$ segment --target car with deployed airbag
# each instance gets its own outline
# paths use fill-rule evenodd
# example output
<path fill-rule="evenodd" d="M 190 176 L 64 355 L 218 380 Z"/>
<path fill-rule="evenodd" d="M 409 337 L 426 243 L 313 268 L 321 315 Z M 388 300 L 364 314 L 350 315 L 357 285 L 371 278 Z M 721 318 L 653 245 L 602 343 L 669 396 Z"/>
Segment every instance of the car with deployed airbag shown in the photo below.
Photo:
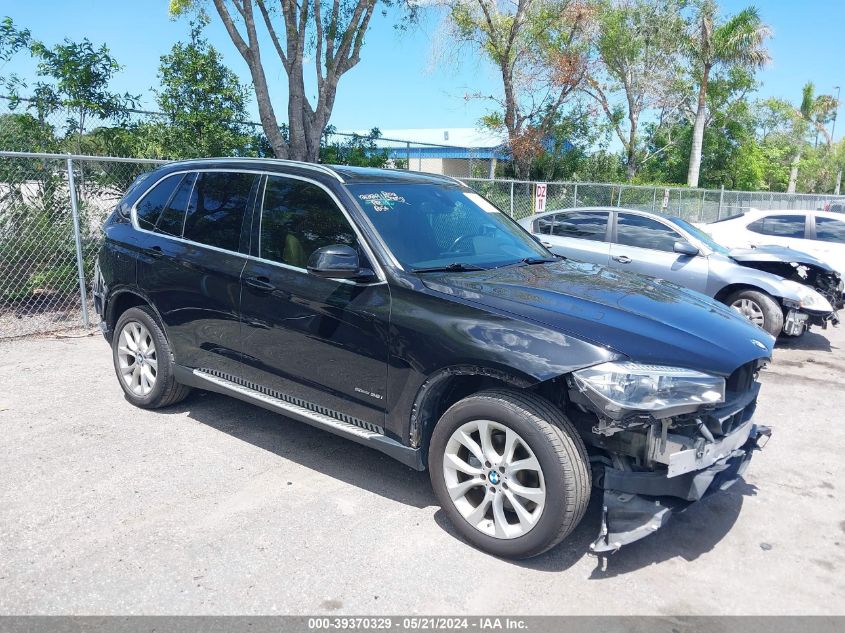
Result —
<path fill-rule="evenodd" d="M 428 470 L 436 497 L 456 530 L 470 543 L 499 557 L 526 558 L 547 551 L 573 532 L 594 495 L 604 511 L 592 550 L 607 553 L 653 533 L 675 512 L 736 482 L 771 432 L 753 418 L 760 387 L 757 375 L 771 357 L 774 339 L 728 307 L 674 284 L 555 255 L 486 199 L 457 180 L 435 175 L 264 159 L 207 159 L 168 163 L 136 180 L 104 224 L 105 238 L 97 260 L 93 297 L 105 338 L 110 343 L 116 380 L 129 402 L 143 408 L 176 407 L 194 388 L 225 394 L 312 425 L 384 453 L 415 469 Z"/>

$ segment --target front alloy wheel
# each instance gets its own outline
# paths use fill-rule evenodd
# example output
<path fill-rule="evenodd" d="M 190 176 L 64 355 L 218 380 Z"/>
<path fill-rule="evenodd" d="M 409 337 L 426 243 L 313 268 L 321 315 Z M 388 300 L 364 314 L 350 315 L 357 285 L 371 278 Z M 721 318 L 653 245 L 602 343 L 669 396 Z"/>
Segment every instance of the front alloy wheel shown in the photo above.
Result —
<path fill-rule="evenodd" d="M 447 443 L 443 468 L 444 479 L 451 498 L 463 518 L 478 531 L 502 539 L 510 539 L 522 536 L 535 527 L 542 514 L 546 500 L 546 488 L 542 469 L 533 451 L 515 430 L 489 420 L 473 420 L 456 429 Z"/>
<path fill-rule="evenodd" d="M 445 412 L 434 427 L 429 445 L 428 463 L 433 489 L 444 512 L 457 532 L 475 546 L 494 555 L 512 558 L 528 558 L 548 550 L 568 535 L 583 517 L 590 496 L 591 476 L 583 441 L 561 410 L 537 394 L 507 389 L 481 391 L 455 403 Z"/>
<path fill-rule="evenodd" d="M 740 298 L 730 305 L 736 310 L 750 321 L 759 327 L 763 327 L 765 322 L 765 318 L 763 310 L 760 305 L 750 298 Z"/>
<path fill-rule="evenodd" d="M 783 311 L 779 303 L 771 296 L 764 292 L 751 289 L 741 289 L 728 297 L 724 302 L 745 317 L 754 324 L 776 337 L 780 334 L 783 327 L 784 317 Z"/>

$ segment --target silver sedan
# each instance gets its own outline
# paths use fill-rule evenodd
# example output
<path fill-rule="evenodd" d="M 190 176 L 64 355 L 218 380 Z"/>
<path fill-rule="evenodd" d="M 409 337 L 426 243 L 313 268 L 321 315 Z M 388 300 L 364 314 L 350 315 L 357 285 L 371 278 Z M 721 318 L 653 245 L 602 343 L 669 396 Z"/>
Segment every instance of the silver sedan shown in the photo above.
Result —
<path fill-rule="evenodd" d="M 812 324 L 827 327 L 828 322 L 838 323 L 836 310 L 842 304 L 843 282 L 838 273 L 819 260 L 794 250 L 771 247 L 752 249 L 728 250 L 704 232 L 680 218 L 642 211 L 617 208 L 574 208 L 543 213 L 520 220 L 520 224 L 554 252 L 573 259 L 591 262 L 663 279 L 700 292 L 733 307 L 772 335 L 801 336 Z"/>

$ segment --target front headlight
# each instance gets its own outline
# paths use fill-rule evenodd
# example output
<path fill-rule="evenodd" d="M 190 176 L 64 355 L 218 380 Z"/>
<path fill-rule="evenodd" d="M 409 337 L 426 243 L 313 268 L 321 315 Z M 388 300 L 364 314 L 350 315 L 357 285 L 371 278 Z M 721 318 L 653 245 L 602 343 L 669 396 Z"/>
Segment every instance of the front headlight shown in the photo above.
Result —
<path fill-rule="evenodd" d="M 606 414 L 612 418 L 618 418 L 628 411 L 665 412 L 664 417 L 693 411 L 703 405 L 723 402 L 725 398 L 725 380 L 720 377 L 684 368 L 628 362 L 609 362 L 573 372 L 576 383 L 586 394 L 588 398 Z"/>
<path fill-rule="evenodd" d="M 831 312 L 835 309 L 825 297 L 811 287 L 789 280 L 784 280 L 782 283 L 798 297 L 797 307 L 822 312 Z"/>

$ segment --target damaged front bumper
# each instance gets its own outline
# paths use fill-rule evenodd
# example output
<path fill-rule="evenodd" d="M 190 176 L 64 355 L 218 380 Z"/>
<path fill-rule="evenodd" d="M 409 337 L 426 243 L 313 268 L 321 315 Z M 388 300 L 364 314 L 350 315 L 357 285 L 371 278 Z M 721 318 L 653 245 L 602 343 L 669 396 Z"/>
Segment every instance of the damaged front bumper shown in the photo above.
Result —
<path fill-rule="evenodd" d="M 752 424 L 746 440 L 739 448 L 727 445 L 713 462 L 703 468 L 671 477 L 667 476 L 669 471 L 634 472 L 605 467 L 599 484 L 604 490 L 602 521 L 599 537 L 590 545 L 592 551 L 598 553 L 614 552 L 624 545 L 641 539 L 662 527 L 673 513 L 683 511 L 693 503 L 716 492 L 725 490 L 735 483 L 744 472 L 754 451 L 762 448 L 771 434 L 771 428 Z"/>

